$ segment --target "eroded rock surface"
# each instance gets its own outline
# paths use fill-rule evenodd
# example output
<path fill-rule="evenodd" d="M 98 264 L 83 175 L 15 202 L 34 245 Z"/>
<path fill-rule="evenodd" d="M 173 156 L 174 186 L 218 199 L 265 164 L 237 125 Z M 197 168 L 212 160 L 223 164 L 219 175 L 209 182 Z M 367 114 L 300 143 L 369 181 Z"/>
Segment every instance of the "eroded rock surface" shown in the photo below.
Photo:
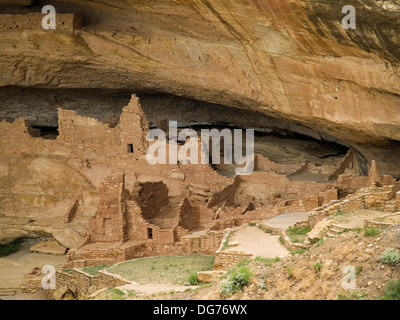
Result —
<path fill-rule="evenodd" d="M 120 90 L 162 92 L 248 110 L 254 110 L 327 133 L 350 145 L 370 161 L 376 158 L 379 169 L 384 173 L 398 174 L 395 164 L 400 154 L 400 116 L 398 112 L 400 86 L 398 64 L 400 56 L 398 35 L 395 31 L 399 6 L 395 1 L 353 1 L 357 16 L 357 29 L 345 31 L 341 26 L 343 1 L 332 2 L 327 0 L 311 1 L 266 0 L 243 2 L 195 0 L 164 1 L 160 2 L 109 0 L 98 2 L 69 0 L 52 2 L 58 13 L 80 13 L 83 17 L 83 26 L 71 34 L 60 30 L 44 32 L 41 28 L 24 30 L 24 24 L 1 30 L 0 67 L 2 71 L 0 85 L 18 87 L 116 89 Z M 40 13 L 44 1 L 37 1 L 35 5 L 17 9 L 5 6 L 10 1 L 2 1 L 1 13 Z M 11 21 L 0 21 L 4 26 Z"/>

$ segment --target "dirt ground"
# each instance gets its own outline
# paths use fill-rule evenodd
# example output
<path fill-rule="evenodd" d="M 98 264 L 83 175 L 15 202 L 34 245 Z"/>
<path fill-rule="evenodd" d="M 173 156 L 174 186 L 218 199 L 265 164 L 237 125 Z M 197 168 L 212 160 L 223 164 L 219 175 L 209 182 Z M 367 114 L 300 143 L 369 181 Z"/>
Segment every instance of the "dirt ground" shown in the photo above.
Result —
<path fill-rule="evenodd" d="M 237 230 L 229 242 L 230 246 L 226 251 L 236 251 L 248 253 L 253 254 L 254 257 L 257 256 L 264 258 L 284 257 L 288 255 L 289 251 L 279 242 L 279 236 L 269 234 L 262 230 L 254 226 L 246 226 Z"/>
<path fill-rule="evenodd" d="M 46 265 L 51 265 L 58 269 L 64 264 L 65 259 L 65 255 L 56 255 L 33 253 L 29 251 L 30 247 L 38 241 L 36 240 L 25 240 L 21 245 L 21 249 L 17 252 L 5 257 L 0 257 L 0 288 L 17 288 L 22 284 L 24 276 L 32 271 L 36 267 L 41 268 Z"/>
<path fill-rule="evenodd" d="M 359 210 L 351 212 L 345 212 L 341 214 L 337 214 L 329 218 L 329 220 L 332 220 L 338 223 L 343 226 L 350 228 L 363 227 L 364 225 L 364 220 L 369 219 L 373 219 L 378 218 L 385 215 L 388 215 L 389 213 L 376 210 L 368 210 L 364 209 L 366 210 Z"/>
<path fill-rule="evenodd" d="M 249 299 L 260 300 L 329 300 L 346 299 L 352 294 L 360 299 L 379 299 L 383 294 L 387 285 L 390 280 L 400 280 L 400 265 L 392 266 L 382 263 L 380 257 L 387 248 L 394 248 L 400 252 L 400 234 L 395 232 L 383 232 L 376 236 L 365 236 L 362 232 L 350 231 L 336 237 L 327 239 L 322 245 L 316 246 L 301 254 L 286 257 L 280 261 L 267 266 L 263 261 L 253 261 L 248 264 L 253 274 L 250 285 L 244 288 L 242 292 L 228 296 L 226 299 L 245 300 Z M 221 283 L 219 282 L 196 291 L 161 295 L 154 299 L 170 299 L 174 300 L 189 299 L 224 299 L 219 292 Z M 355 289 L 343 289 L 343 282 L 348 273 L 343 273 L 347 266 L 354 267 L 355 272 Z M 317 270 L 314 266 L 318 261 L 321 267 Z"/>

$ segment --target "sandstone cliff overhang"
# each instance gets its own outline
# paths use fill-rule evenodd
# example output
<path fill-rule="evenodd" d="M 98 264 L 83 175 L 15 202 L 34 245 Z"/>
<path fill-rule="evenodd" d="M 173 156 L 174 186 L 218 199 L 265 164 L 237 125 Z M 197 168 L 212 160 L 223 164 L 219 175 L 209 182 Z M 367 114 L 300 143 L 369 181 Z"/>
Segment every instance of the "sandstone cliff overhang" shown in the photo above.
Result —
<path fill-rule="evenodd" d="M 268 115 L 303 125 L 333 136 L 351 146 L 369 161 L 376 158 L 379 169 L 386 173 L 399 174 L 395 164 L 400 156 L 400 115 L 398 111 L 400 88 L 398 64 L 400 58 L 399 35 L 395 32 L 399 7 L 395 1 L 353 1 L 357 16 L 357 29 L 345 31 L 341 25 L 343 3 L 325 0 L 313 1 L 264 0 L 245 3 L 240 2 L 195 0 L 170 2 L 107 0 L 100 2 L 52 1 L 58 14 L 77 13 L 83 15 L 83 27 L 78 27 L 69 35 L 58 31 L 50 32 L 39 30 L 10 30 L 1 32 L 0 65 L 1 73 L 0 86 L 35 87 L 59 89 L 63 88 L 122 89 L 134 92 L 144 91 L 163 92 L 248 110 L 256 110 Z M 4 14 L 24 14 L 41 13 L 42 1 L 20 9 L 8 7 L 9 1 L 1 1 L 0 26 Z M 26 5 L 28 1 L 17 1 L 21 5 Z"/>

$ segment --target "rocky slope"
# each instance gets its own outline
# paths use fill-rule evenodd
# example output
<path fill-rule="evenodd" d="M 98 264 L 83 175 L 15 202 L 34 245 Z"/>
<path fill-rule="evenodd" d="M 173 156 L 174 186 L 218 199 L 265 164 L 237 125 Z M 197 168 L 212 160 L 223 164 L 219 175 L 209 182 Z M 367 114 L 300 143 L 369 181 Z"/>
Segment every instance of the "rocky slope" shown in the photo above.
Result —
<path fill-rule="evenodd" d="M 133 92 L 161 92 L 247 110 L 258 111 L 270 116 L 308 127 L 329 135 L 351 146 L 368 161 L 376 159 L 382 172 L 398 175 L 396 164 L 400 158 L 399 69 L 398 65 L 400 57 L 399 36 L 396 30 L 400 5 L 395 0 L 385 1 L 364 0 L 353 1 L 357 15 L 357 29 L 345 31 L 340 24 L 344 15 L 340 11 L 347 1 L 277 0 L 231 1 L 223 0 L 177 0 L 157 1 L 109 0 L 98 1 L 52 0 L 58 13 L 80 12 L 83 17 L 83 27 L 70 34 L 61 33 L 57 31 L 2 29 L 0 53 L 0 86 L 54 89 L 78 88 L 123 90 Z M 0 0 L 0 13 L 39 13 L 45 1 L 14 1 L 12 8 L 8 0 Z M 0 107 L 0 111 L 7 109 L 6 101 Z M 4 24 L 0 14 L 0 28 Z"/>

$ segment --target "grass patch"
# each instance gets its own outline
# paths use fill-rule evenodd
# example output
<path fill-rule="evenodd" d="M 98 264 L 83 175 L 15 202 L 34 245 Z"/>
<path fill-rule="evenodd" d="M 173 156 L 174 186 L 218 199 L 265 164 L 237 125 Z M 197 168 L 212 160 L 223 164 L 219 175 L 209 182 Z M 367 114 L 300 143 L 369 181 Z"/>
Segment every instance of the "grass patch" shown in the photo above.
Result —
<path fill-rule="evenodd" d="M 400 300 L 400 280 L 396 281 L 392 280 L 390 280 L 387 285 L 385 291 L 385 292 L 381 298 L 379 299 L 386 300 Z"/>
<path fill-rule="evenodd" d="M 264 262 L 265 266 L 270 267 L 274 264 L 273 263 L 279 262 L 282 259 L 278 257 L 272 258 L 263 258 L 258 256 L 254 258 L 254 261 L 260 261 Z"/>
<path fill-rule="evenodd" d="M 266 228 L 264 228 L 260 223 L 258 226 L 259 229 L 269 234 L 272 234 L 273 232 L 273 230 Z"/>
<path fill-rule="evenodd" d="M 213 270 L 213 267 L 215 256 L 208 255 L 190 254 L 192 255 L 176 256 L 154 257 L 143 258 L 126 261 L 115 266 L 110 267 L 106 269 L 107 271 L 120 276 L 130 281 L 134 281 L 140 283 L 153 283 L 176 284 L 182 285 L 185 284 L 189 284 L 188 281 L 190 275 L 199 271 Z"/>
<path fill-rule="evenodd" d="M 280 244 L 283 245 L 284 245 L 284 240 L 281 234 L 278 239 Z"/>
<path fill-rule="evenodd" d="M 292 255 L 301 254 L 309 250 L 309 248 L 305 248 L 301 249 L 290 251 L 291 256 Z"/>
<path fill-rule="evenodd" d="M 291 227 L 286 230 L 286 233 L 288 236 L 293 235 L 306 235 L 309 231 L 310 233 L 311 229 L 307 227 L 303 228 L 299 228 L 295 226 Z"/>
<path fill-rule="evenodd" d="M 111 299 L 114 300 L 120 300 L 125 298 L 125 292 L 122 291 L 122 290 L 115 288 L 109 288 L 108 290 L 107 288 L 106 294 L 111 295 Z"/>
<path fill-rule="evenodd" d="M 338 216 L 346 214 L 346 212 L 339 210 L 338 209 L 334 216 Z"/>
<path fill-rule="evenodd" d="M 288 235 L 291 242 L 294 243 L 304 243 L 307 237 L 306 236 L 307 233 L 311 231 L 311 229 L 307 227 L 303 228 L 299 228 L 295 226 L 293 227 L 291 227 L 286 230 L 286 234 Z"/>
<path fill-rule="evenodd" d="M 319 273 L 321 271 L 322 267 L 322 263 L 319 261 L 318 261 L 313 264 L 313 268 L 316 273 Z"/>
<path fill-rule="evenodd" d="M 198 285 L 200 284 L 197 278 L 197 273 L 195 272 L 193 273 L 191 273 L 188 279 L 188 283 L 191 285 Z"/>
<path fill-rule="evenodd" d="M 230 247 L 229 242 L 233 236 L 234 234 L 237 230 L 232 230 L 232 232 L 231 230 L 227 236 L 226 236 L 225 240 L 221 249 L 222 251 L 228 249 Z"/>
<path fill-rule="evenodd" d="M 20 247 L 20 242 L 16 240 L 8 244 L 2 245 L 0 245 L 0 257 L 8 256 L 9 255 L 18 251 L 19 251 Z"/>
<path fill-rule="evenodd" d="M 98 265 L 83 267 L 81 270 L 89 274 L 94 276 L 98 275 L 98 271 L 102 270 L 111 266 L 110 264 L 101 264 L 103 265 Z"/>
<path fill-rule="evenodd" d="M 357 276 L 362 272 L 363 268 L 363 266 L 362 265 L 358 265 L 357 267 L 356 265 L 355 272 L 356 276 Z"/>
<path fill-rule="evenodd" d="M 314 247 L 318 247 L 324 244 L 325 240 L 322 238 L 320 239 L 316 242 L 315 243 L 313 246 Z"/>
<path fill-rule="evenodd" d="M 252 273 L 249 267 L 245 265 L 240 265 L 235 267 L 228 270 L 228 279 L 221 284 L 220 292 L 222 296 L 227 296 L 233 293 L 236 293 L 242 291 L 243 287 L 249 284 L 252 276 Z"/>
<path fill-rule="evenodd" d="M 287 273 L 289 277 L 290 278 L 294 278 L 294 266 L 289 267 L 287 269 Z"/>
<path fill-rule="evenodd" d="M 65 269 L 62 271 L 68 274 L 72 274 L 73 273 L 73 269 Z"/>
<path fill-rule="evenodd" d="M 364 230 L 364 236 L 376 236 L 380 234 L 381 232 L 381 230 L 376 228 L 368 228 Z"/>
<path fill-rule="evenodd" d="M 339 294 L 338 295 L 339 300 L 366 300 L 366 298 L 368 294 L 360 290 L 353 290 L 347 293 Z"/>

